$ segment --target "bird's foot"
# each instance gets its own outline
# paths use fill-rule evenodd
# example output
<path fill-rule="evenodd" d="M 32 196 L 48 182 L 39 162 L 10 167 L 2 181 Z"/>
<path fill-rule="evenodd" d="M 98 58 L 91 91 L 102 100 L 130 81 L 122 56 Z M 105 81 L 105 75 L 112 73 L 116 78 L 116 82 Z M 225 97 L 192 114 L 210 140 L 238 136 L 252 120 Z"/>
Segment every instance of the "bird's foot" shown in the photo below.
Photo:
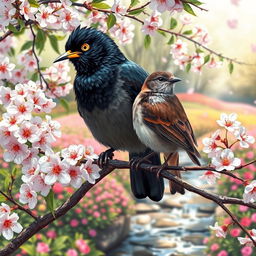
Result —
<path fill-rule="evenodd" d="M 151 162 L 147 159 L 152 155 L 150 154 L 142 158 L 139 157 L 131 159 L 129 165 L 130 163 L 130 169 L 137 170 L 138 170 L 141 164 L 144 163 L 149 163 Z"/>
<path fill-rule="evenodd" d="M 110 159 L 113 159 L 114 153 L 113 154 L 114 150 L 115 149 L 111 148 L 103 152 L 99 155 L 98 161 L 98 165 L 101 169 L 105 167 L 103 166 L 107 166 Z"/>

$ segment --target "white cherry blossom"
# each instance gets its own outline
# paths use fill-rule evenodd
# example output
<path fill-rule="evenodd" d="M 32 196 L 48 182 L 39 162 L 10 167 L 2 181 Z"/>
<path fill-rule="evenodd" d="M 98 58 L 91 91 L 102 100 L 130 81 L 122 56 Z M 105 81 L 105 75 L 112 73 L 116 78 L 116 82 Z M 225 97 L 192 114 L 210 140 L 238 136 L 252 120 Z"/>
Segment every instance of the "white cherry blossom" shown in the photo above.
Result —
<path fill-rule="evenodd" d="M 93 161 L 97 159 L 98 159 L 98 155 L 94 153 L 94 148 L 91 146 L 85 146 L 84 153 L 84 155 L 85 159 Z"/>
<path fill-rule="evenodd" d="M 19 129 L 19 125 L 23 120 L 24 117 L 18 114 L 14 114 L 4 113 L 2 116 L 3 119 L 2 120 L 0 123 L 0 126 L 4 126 L 9 128 L 7 129 L 12 132 L 13 132 Z"/>
<path fill-rule="evenodd" d="M 19 8 L 20 8 L 20 12 L 24 17 L 27 20 L 35 20 L 35 13 L 36 13 L 38 9 L 34 7 L 31 6 L 27 0 L 23 0 L 23 2 L 21 4 Z"/>
<path fill-rule="evenodd" d="M 32 158 L 30 163 L 29 165 L 25 165 L 25 167 L 23 164 L 22 171 L 23 175 L 22 176 L 22 181 L 25 183 L 29 182 L 32 176 L 33 176 L 39 173 L 39 168 L 38 159 L 36 158 Z"/>
<path fill-rule="evenodd" d="M 120 3 L 120 0 L 115 0 L 113 6 L 111 7 L 111 11 L 115 13 L 116 14 L 121 15 L 119 16 L 126 14 L 126 9 L 124 5 L 123 7 Z"/>
<path fill-rule="evenodd" d="M 15 131 L 14 135 L 18 140 L 18 142 L 22 144 L 27 142 L 28 141 L 32 143 L 36 141 L 38 141 L 38 136 L 40 133 L 39 129 L 34 125 L 29 122 L 25 121 L 20 125 L 19 130 Z"/>
<path fill-rule="evenodd" d="M 70 184 L 72 186 L 75 188 L 79 188 L 82 184 L 83 183 L 82 174 L 80 168 L 81 167 L 75 166 L 70 166 L 68 170 L 69 171 L 67 171 L 70 176 L 71 179 Z"/>
<path fill-rule="evenodd" d="M 12 215 L 6 214 L 4 214 L 0 216 L 0 232 L 4 237 L 5 239 L 10 240 L 13 238 L 13 233 L 20 233 L 22 230 L 22 226 L 17 222 L 19 218 L 17 214 L 15 213 L 10 214 Z"/>
<path fill-rule="evenodd" d="M 11 63 L 10 62 L 8 57 L 0 56 L 0 79 L 7 79 L 7 80 L 11 78 L 12 76 L 12 71 L 15 67 L 15 64 Z"/>
<path fill-rule="evenodd" d="M 249 144 L 253 144 L 255 142 L 255 138 L 253 136 L 247 135 L 247 132 L 245 127 L 241 126 L 234 132 L 235 137 L 239 140 L 239 143 L 242 148 L 249 148 Z"/>
<path fill-rule="evenodd" d="M 40 192 L 43 197 L 44 195 L 44 197 L 48 195 L 50 191 L 51 187 L 51 185 L 46 184 L 45 181 L 45 175 L 44 173 L 40 173 L 40 174 L 35 175 L 31 177 L 30 181 L 32 184 L 32 189 L 36 192 Z"/>
<path fill-rule="evenodd" d="M 252 241 L 249 237 L 238 237 L 238 241 L 239 241 L 241 245 L 249 246 L 250 247 L 254 247 L 254 245 Z M 256 229 L 253 229 L 250 231 L 249 232 L 255 242 L 256 240 Z"/>
<path fill-rule="evenodd" d="M 53 15 L 54 10 L 49 6 L 40 5 L 39 9 L 39 13 L 36 14 L 36 19 L 40 26 L 43 28 L 53 24 L 57 21 L 57 17 Z"/>
<path fill-rule="evenodd" d="M 11 211 L 9 206 L 7 204 L 3 203 L 1 203 L 0 210 L 0 216 L 7 214 L 10 214 Z"/>
<path fill-rule="evenodd" d="M 98 165 L 92 163 L 92 160 L 87 160 L 87 162 L 86 163 L 81 165 L 81 169 L 82 175 L 86 180 L 87 181 L 92 184 L 95 184 L 97 178 L 98 179 L 100 176 L 99 172 L 100 170 L 100 169 Z"/>
<path fill-rule="evenodd" d="M 41 172 L 46 173 L 45 179 L 45 183 L 48 185 L 52 185 L 56 182 L 58 181 L 62 184 L 64 185 L 68 184 L 71 180 L 70 176 L 67 172 L 69 166 L 66 161 L 61 161 L 60 157 L 58 155 L 54 155 L 50 157 L 50 161 L 49 161 L 42 163 L 41 164 L 40 168 Z"/>
<path fill-rule="evenodd" d="M 20 144 L 16 139 L 12 139 L 9 143 L 5 145 L 5 147 L 6 151 L 4 152 L 3 157 L 6 162 L 14 162 L 17 164 L 21 164 L 24 159 L 28 157 L 29 153 L 28 146 L 25 144 Z"/>
<path fill-rule="evenodd" d="M 247 203 L 251 202 L 255 202 L 256 200 L 256 180 L 253 180 L 251 183 L 246 186 L 244 192 L 243 197 L 243 201 Z"/>
<path fill-rule="evenodd" d="M 237 116 L 237 114 L 236 113 L 232 113 L 228 115 L 226 113 L 222 113 L 220 117 L 220 120 L 217 120 L 217 122 L 220 126 L 225 128 L 226 129 L 231 132 L 233 132 L 237 129 L 238 129 L 241 123 L 237 121 L 236 122 Z"/>
<path fill-rule="evenodd" d="M 235 158 L 233 153 L 232 150 L 228 149 L 224 149 L 222 152 L 215 157 L 212 158 L 212 163 L 215 168 L 216 166 L 216 170 L 218 171 L 227 170 L 233 170 L 241 164 L 241 160 L 239 158 Z"/>
<path fill-rule="evenodd" d="M 215 233 L 216 237 L 223 238 L 225 238 L 227 234 L 227 229 L 229 228 L 225 225 L 221 226 L 218 225 L 218 222 L 216 222 L 214 226 L 209 226 L 211 230 L 213 230 Z"/>
<path fill-rule="evenodd" d="M 11 89 L 9 87 L 1 86 L 0 87 L 0 104 L 2 104 L 6 106 L 8 106 L 11 102 Z"/>
<path fill-rule="evenodd" d="M 32 184 L 31 182 L 27 182 L 27 183 L 21 185 L 20 190 L 20 194 L 19 201 L 23 204 L 28 204 L 28 206 L 30 209 L 34 209 L 37 203 L 37 194 L 32 188 Z"/>
<path fill-rule="evenodd" d="M 216 156 L 217 151 L 220 151 L 221 149 L 222 148 L 218 147 L 217 142 L 221 140 L 220 134 L 220 130 L 219 129 L 213 133 L 210 139 L 209 137 L 203 139 L 202 142 L 204 146 L 203 151 L 204 152 L 208 154 L 208 157 L 212 157 Z"/>
<path fill-rule="evenodd" d="M 221 176 L 221 174 L 216 172 L 209 171 L 205 171 L 203 175 L 198 178 L 202 178 L 200 179 L 205 180 L 208 184 L 212 185 L 216 183 L 216 179 L 219 179 Z"/>
<path fill-rule="evenodd" d="M 82 145 L 70 145 L 69 147 L 62 150 L 61 153 L 62 157 L 71 165 L 76 165 L 78 161 L 79 160 L 83 158 L 85 151 L 85 147 Z"/>

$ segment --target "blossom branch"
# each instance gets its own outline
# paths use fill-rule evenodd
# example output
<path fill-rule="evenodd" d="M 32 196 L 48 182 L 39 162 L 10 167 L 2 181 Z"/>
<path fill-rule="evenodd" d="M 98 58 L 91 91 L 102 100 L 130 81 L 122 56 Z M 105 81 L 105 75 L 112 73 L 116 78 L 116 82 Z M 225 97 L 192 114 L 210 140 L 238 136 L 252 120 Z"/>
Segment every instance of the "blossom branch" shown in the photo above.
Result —
<path fill-rule="evenodd" d="M 256 64 L 252 64 L 240 61 L 237 60 L 237 59 L 224 56 L 222 54 L 215 51 L 211 49 L 199 42 L 190 37 L 178 32 L 170 31 L 172 30 L 162 28 L 158 28 L 158 31 L 164 32 L 175 36 L 178 38 L 183 38 L 195 44 L 195 46 L 198 46 L 204 49 L 209 52 L 209 53 L 227 61 L 243 65 L 256 65 Z M 97 11 L 102 13 L 109 14 L 114 13 L 110 10 L 106 9 L 102 9 L 94 7 L 89 3 L 88 2 L 82 3 L 72 2 L 72 6 L 78 7 L 82 7 L 90 11 Z M 143 25 L 144 25 L 144 21 L 141 19 L 133 15 L 130 15 L 129 12 L 133 11 L 134 10 L 141 9 L 145 7 L 144 5 L 140 6 L 140 7 L 130 10 L 128 8 L 128 14 L 120 14 L 121 16 L 129 18 L 136 21 Z M 60 3 L 60 1 L 58 0 L 42 0 L 38 2 L 41 4 L 56 3 Z M 191 4 L 193 3 L 186 1 L 182 2 Z M 197 6 L 196 7 L 200 9 L 202 8 L 198 6 Z M 147 6 L 148 2 L 146 5 Z"/>
<path fill-rule="evenodd" d="M 35 33 L 31 24 L 30 23 L 30 28 L 33 38 L 32 47 L 32 51 L 34 56 L 36 60 L 38 73 L 39 73 L 40 85 L 42 89 L 43 87 L 43 81 L 46 85 L 48 89 L 49 87 L 48 83 L 44 77 L 44 75 L 42 74 L 39 62 L 39 59 L 36 53 L 35 45 L 36 41 L 36 37 Z"/>
<path fill-rule="evenodd" d="M 29 215 L 36 220 L 37 220 L 37 218 L 30 210 L 25 208 L 15 201 L 12 197 L 13 196 L 8 196 L 7 194 L 0 190 L 0 194 L 1 194 L 9 201 L 16 206 L 16 208 L 27 213 Z"/>
<path fill-rule="evenodd" d="M 36 220 L 28 227 L 24 230 L 4 248 L 0 250 L 0 256 L 10 255 L 35 234 L 51 223 L 55 220 L 64 215 L 72 208 L 77 205 L 83 196 L 93 187 L 98 183 L 106 176 L 116 169 L 130 169 L 130 162 L 118 160 L 110 160 L 107 166 L 100 173 L 100 177 L 95 184 L 90 184 L 89 182 L 85 182 L 64 204 L 59 207 L 54 211 L 54 215 L 51 213 L 36 218 L 33 216 Z M 241 199 L 224 196 L 217 195 L 206 191 L 196 187 L 177 177 L 172 175 L 168 170 L 189 171 L 194 171 L 205 170 L 210 168 L 212 171 L 212 167 L 206 166 L 198 167 L 168 166 L 161 171 L 160 175 L 165 178 L 172 181 L 188 190 L 189 191 L 199 195 L 212 201 L 219 205 L 232 219 L 248 236 L 253 242 L 256 247 L 256 242 L 252 238 L 247 230 L 241 225 L 237 219 L 229 210 L 225 205 L 230 204 L 243 205 L 251 208 L 256 209 L 256 204 L 246 203 Z M 144 163 L 140 165 L 140 170 L 152 171 L 152 167 L 156 171 L 160 170 L 163 167 L 161 165 L 157 166 Z"/>

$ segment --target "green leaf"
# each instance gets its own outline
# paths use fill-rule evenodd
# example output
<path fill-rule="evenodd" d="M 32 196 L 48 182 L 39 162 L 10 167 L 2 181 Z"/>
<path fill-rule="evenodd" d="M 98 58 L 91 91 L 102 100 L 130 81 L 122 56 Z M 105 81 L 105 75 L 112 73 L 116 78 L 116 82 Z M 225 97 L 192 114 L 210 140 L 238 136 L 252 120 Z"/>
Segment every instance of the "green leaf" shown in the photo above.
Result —
<path fill-rule="evenodd" d="M 170 21 L 170 28 L 171 30 L 175 28 L 176 27 L 178 23 L 176 19 L 172 17 Z"/>
<path fill-rule="evenodd" d="M 94 0 L 91 2 L 95 3 L 99 3 L 104 1 L 106 0 Z"/>
<path fill-rule="evenodd" d="M 92 3 L 92 6 L 96 8 L 103 9 L 110 9 L 110 6 L 109 5 L 105 3 L 100 2 L 98 3 Z"/>
<path fill-rule="evenodd" d="M 5 178 L 9 176 L 10 176 L 9 170 L 8 172 L 6 169 L 0 169 L 0 174 Z"/>
<path fill-rule="evenodd" d="M 40 75 L 36 72 L 35 71 L 31 77 L 31 80 L 35 82 L 38 80 L 39 76 Z"/>
<path fill-rule="evenodd" d="M 169 45 L 173 44 L 175 42 L 175 38 L 173 34 L 167 43 Z"/>
<path fill-rule="evenodd" d="M 131 0 L 130 7 L 134 7 L 135 6 L 139 3 L 141 2 L 138 0 Z"/>
<path fill-rule="evenodd" d="M 9 53 L 8 52 L 9 56 L 15 56 L 15 49 L 12 47 L 11 46 Z"/>
<path fill-rule="evenodd" d="M 9 24 L 7 28 L 14 33 L 18 32 L 20 31 L 16 28 L 17 27 L 11 24 Z"/>
<path fill-rule="evenodd" d="M 47 207 L 51 212 L 54 217 L 55 202 L 54 195 L 54 194 L 52 190 L 52 188 L 49 193 L 45 198 L 44 196 L 47 206 Z"/>
<path fill-rule="evenodd" d="M 200 54 L 198 53 L 203 53 L 204 51 L 199 48 L 196 49 L 196 53 Z"/>
<path fill-rule="evenodd" d="M 68 239 L 70 237 L 66 236 L 62 236 L 58 237 L 58 238 L 54 240 L 53 244 L 52 248 L 53 246 L 53 250 L 59 251 L 65 248 L 66 247 L 66 243 L 65 243 Z"/>
<path fill-rule="evenodd" d="M 144 39 L 144 47 L 147 49 L 150 45 L 151 41 L 151 37 L 148 35 L 146 35 Z"/>
<path fill-rule="evenodd" d="M 187 71 L 185 72 L 189 72 L 191 68 L 191 63 L 188 63 L 186 66 L 185 70 Z"/>
<path fill-rule="evenodd" d="M 182 34 L 186 35 L 190 35 L 194 32 L 191 30 L 187 30 L 182 33 Z"/>
<path fill-rule="evenodd" d="M 39 51 L 39 55 L 41 53 L 44 48 L 45 43 L 46 39 L 46 36 L 44 31 L 40 29 L 39 29 L 37 34 L 36 37 L 36 44 L 35 42 L 36 47 Z"/>
<path fill-rule="evenodd" d="M 144 10 L 144 8 L 140 9 L 139 9 L 132 11 L 129 12 L 129 15 L 137 15 L 143 12 Z"/>
<path fill-rule="evenodd" d="M 28 0 L 29 3 L 31 7 L 35 7 L 38 8 L 40 6 L 36 0 Z"/>
<path fill-rule="evenodd" d="M 59 54 L 61 53 L 59 51 L 58 40 L 55 35 L 49 35 L 48 37 L 50 41 L 50 43 L 53 49 Z"/>
<path fill-rule="evenodd" d="M 189 4 L 183 2 L 182 5 L 183 3 L 184 10 L 192 15 L 196 16 L 196 15 L 193 10 Z"/>
<path fill-rule="evenodd" d="M 18 18 L 18 23 L 20 27 L 19 30 L 19 31 L 25 27 L 25 24 L 23 20 L 19 19 Z"/>
<path fill-rule="evenodd" d="M 232 74 L 234 69 L 234 65 L 231 61 L 228 65 L 229 73 Z"/>
<path fill-rule="evenodd" d="M 66 37 L 66 35 L 60 36 L 62 35 L 55 35 L 55 37 L 56 37 L 58 41 L 64 40 Z"/>
<path fill-rule="evenodd" d="M 0 194 L 0 202 L 4 202 L 8 200 L 7 199 L 4 195 Z"/>
<path fill-rule="evenodd" d="M 194 4 L 198 6 L 203 4 L 203 3 L 197 0 L 187 0 L 188 3 L 190 3 Z"/>
<path fill-rule="evenodd" d="M 25 244 L 19 247 L 24 250 L 25 251 L 27 251 L 25 252 L 32 256 L 36 255 L 35 247 L 36 249 L 36 247 L 30 244 Z"/>
<path fill-rule="evenodd" d="M 164 31 L 158 30 L 157 31 L 158 33 L 165 37 L 166 37 L 166 33 Z"/>
<path fill-rule="evenodd" d="M 59 100 L 61 105 L 64 107 L 67 112 L 69 112 L 69 105 L 67 101 L 63 98 L 60 98 Z"/>
<path fill-rule="evenodd" d="M 107 25 L 108 29 L 112 28 L 116 23 L 116 16 L 114 14 L 110 14 L 108 17 L 107 21 Z"/>
<path fill-rule="evenodd" d="M 205 65 L 208 61 L 209 63 L 210 57 L 210 55 L 208 55 L 204 57 L 204 63 Z"/>
<path fill-rule="evenodd" d="M 18 169 L 19 168 L 14 167 L 12 170 L 12 176 L 15 177 L 17 175 Z"/>
<path fill-rule="evenodd" d="M 29 49 L 31 47 L 32 47 L 33 42 L 32 41 L 28 41 L 24 43 L 21 48 L 20 51 L 23 51 Z"/>

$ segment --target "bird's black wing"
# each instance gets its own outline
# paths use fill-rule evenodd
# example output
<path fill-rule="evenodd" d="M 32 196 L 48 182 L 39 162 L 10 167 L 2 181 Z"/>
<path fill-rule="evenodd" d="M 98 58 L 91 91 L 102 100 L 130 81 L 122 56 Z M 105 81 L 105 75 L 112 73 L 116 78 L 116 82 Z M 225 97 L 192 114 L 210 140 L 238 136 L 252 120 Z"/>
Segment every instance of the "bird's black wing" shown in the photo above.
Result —
<path fill-rule="evenodd" d="M 131 187 L 135 197 L 140 199 L 148 196 L 151 200 L 158 201 L 162 199 L 164 191 L 164 182 L 162 177 L 157 178 L 155 173 L 145 171 L 141 170 L 131 169 L 130 174 Z M 135 99 L 139 93 L 144 82 L 148 75 L 148 73 L 141 67 L 135 63 L 128 60 L 120 66 L 120 77 L 125 90 L 127 91 L 131 98 L 133 103 Z M 153 152 L 152 150 L 148 149 L 144 152 L 139 154 L 137 153 L 129 152 L 129 156 L 130 160 L 134 158 L 142 158 Z M 153 165 L 160 165 L 161 163 L 159 154 L 156 153 L 149 159 Z"/>
<path fill-rule="evenodd" d="M 127 61 L 123 63 L 120 67 L 120 77 L 124 84 L 123 83 L 124 88 L 129 94 L 133 102 L 140 91 L 143 84 L 148 75 L 149 75 L 142 67 L 131 61 L 127 60 Z"/>

